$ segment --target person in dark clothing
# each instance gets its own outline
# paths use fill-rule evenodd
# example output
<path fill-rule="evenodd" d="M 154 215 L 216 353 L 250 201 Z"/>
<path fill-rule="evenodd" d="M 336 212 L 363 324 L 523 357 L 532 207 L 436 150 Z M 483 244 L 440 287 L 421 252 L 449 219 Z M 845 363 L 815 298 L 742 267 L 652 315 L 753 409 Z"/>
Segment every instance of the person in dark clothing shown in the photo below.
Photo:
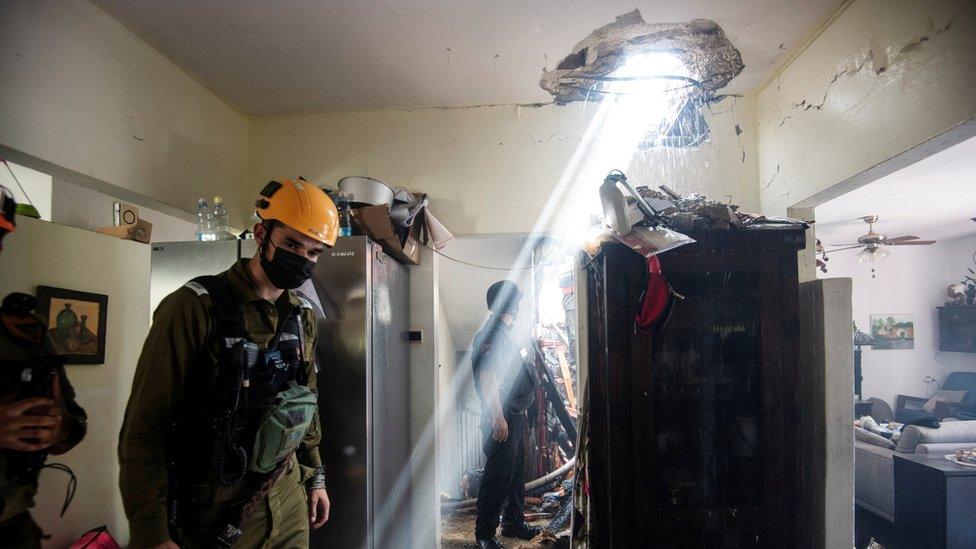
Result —
<path fill-rule="evenodd" d="M 503 547 L 495 536 L 501 512 L 502 535 L 524 539 L 533 539 L 541 530 L 526 524 L 524 517 L 524 470 L 525 456 L 521 441 L 527 424 L 526 411 L 532 405 L 539 382 L 533 366 L 529 360 L 529 351 L 517 343 L 518 339 L 512 332 L 512 326 L 518 312 L 522 294 L 512 281 L 500 281 L 490 287 L 487 294 L 487 302 L 491 315 L 472 343 L 472 362 L 475 386 L 482 403 L 482 429 L 485 439 L 483 448 L 487 458 L 477 500 L 476 541 L 481 549 L 495 549 Z"/>
<path fill-rule="evenodd" d="M 5 297 L 0 306 L 0 546 L 15 549 L 41 549 L 42 532 L 28 510 L 34 506 L 40 472 L 45 469 L 48 455 L 60 455 L 70 450 L 81 441 L 86 432 L 87 414 L 75 400 L 75 392 L 68 380 L 62 359 L 54 355 L 45 319 L 34 313 L 38 301 L 34 296 L 15 292 Z M 0 184 L 0 252 L 4 237 L 16 229 L 15 215 L 16 205 L 10 191 Z M 70 472 L 65 466 L 59 465 L 60 470 Z M 70 501 L 70 495 L 65 502 L 65 509 Z"/>

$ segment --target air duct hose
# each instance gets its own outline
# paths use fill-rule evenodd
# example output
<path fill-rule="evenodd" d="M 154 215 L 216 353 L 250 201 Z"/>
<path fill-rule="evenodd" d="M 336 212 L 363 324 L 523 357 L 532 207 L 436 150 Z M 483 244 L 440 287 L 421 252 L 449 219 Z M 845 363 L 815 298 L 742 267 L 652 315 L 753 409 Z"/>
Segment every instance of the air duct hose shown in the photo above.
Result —
<path fill-rule="evenodd" d="M 545 485 L 566 473 L 576 465 L 576 456 L 575 456 L 561 467 L 551 472 L 544 476 L 529 482 L 525 486 L 525 491 L 530 491 Z M 474 498 L 456 502 L 445 503 L 444 506 L 452 506 L 456 509 L 463 509 L 475 506 L 478 498 Z"/>

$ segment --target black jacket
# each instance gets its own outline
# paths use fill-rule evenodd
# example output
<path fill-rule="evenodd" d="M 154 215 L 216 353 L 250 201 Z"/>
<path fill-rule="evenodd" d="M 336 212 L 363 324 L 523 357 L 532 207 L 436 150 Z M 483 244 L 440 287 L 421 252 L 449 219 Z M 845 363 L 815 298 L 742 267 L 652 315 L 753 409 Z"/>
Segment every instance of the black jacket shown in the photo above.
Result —
<path fill-rule="evenodd" d="M 482 394 L 481 379 L 482 373 L 491 372 L 495 377 L 499 385 L 499 395 L 505 415 L 517 414 L 526 410 L 532 405 L 539 382 L 534 366 L 531 361 L 531 350 L 518 345 L 511 333 L 511 328 L 493 315 L 474 338 L 471 353 L 475 387 L 482 402 L 482 418 L 487 421 L 490 417 L 486 394 Z"/>

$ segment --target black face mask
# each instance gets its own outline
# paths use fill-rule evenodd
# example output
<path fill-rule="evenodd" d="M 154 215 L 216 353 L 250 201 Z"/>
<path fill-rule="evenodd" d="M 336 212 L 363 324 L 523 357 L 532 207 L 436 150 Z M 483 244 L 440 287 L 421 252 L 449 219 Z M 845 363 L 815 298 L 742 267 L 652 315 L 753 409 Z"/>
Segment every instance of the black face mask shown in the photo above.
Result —
<path fill-rule="evenodd" d="M 300 286 L 311 277 L 315 263 L 301 256 L 283 249 L 273 244 L 268 234 L 266 243 L 274 246 L 275 250 L 271 260 L 267 259 L 263 245 L 260 254 L 261 265 L 270 282 L 277 288 L 285 290 L 292 290 Z"/>

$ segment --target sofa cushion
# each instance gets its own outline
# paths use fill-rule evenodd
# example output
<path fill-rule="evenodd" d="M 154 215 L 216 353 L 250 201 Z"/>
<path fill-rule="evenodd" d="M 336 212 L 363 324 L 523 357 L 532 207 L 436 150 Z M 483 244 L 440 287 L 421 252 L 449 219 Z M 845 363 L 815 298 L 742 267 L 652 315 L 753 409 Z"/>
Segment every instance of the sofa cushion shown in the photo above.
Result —
<path fill-rule="evenodd" d="M 931 398 L 922 406 L 922 410 L 931 413 L 935 412 L 938 402 L 944 402 L 954 404 L 958 404 L 962 402 L 966 396 L 968 392 L 967 390 L 947 390 L 943 389 L 937 391 L 935 395 Z"/>
<path fill-rule="evenodd" d="M 957 390 L 941 389 L 935 392 L 934 397 L 938 397 L 944 399 L 945 402 L 956 403 L 961 403 L 965 398 L 969 390 Z"/>
<path fill-rule="evenodd" d="M 891 440 L 862 428 L 854 426 L 854 430 L 855 440 L 889 449 L 895 449 L 896 445 Z"/>
<path fill-rule="evenodd" d="M 967 390 L 967 394 L 962 403 L 965 406 L 970 409 L 976 408 L 976 372 L 953 372 L 948 375 L 945 381 L 942 385 L 942 389 L 955 390 Z"/>
<path fill-rule="evenodd" d="M 897 453 L 915 453 L 917 444 L 946 443 L 962 443 L 973 442 L 976 446 L 976 420 L 973 421 L 959 421 L 942 423 L 940 428 L 936 429 L 923 427 L 915 425 L 909 425 L 904 427 L 896 448 Z"/>
<path fill-rule="evenodd" d="M 917 445 L 915 452 L 917 454 L 931 454 L 945 456 L 943 455 L 953 454 L 958 450 L 966 450 L 976 448 L 976 442 L 967 442 L 965 443 L 922 443 Z"/>

